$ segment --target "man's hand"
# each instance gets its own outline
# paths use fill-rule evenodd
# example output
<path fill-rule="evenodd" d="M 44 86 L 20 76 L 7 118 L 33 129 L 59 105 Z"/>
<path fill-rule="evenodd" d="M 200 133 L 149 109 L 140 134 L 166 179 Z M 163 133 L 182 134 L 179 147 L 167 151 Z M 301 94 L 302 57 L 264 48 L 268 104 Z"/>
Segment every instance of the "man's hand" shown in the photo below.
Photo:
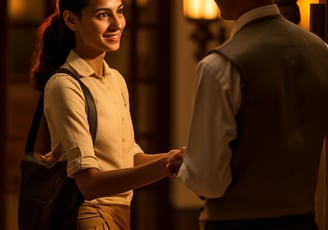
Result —
<path fill-rule="evenodd" d="M 167 153 L 170 155 L 166 167 L 170 174 L 170 176 L 176 176 L 178 172 L 183 161 L 183 156 L 186 148 L 184 147 L 180 148 L 182 149 L 174 149 Z"/>

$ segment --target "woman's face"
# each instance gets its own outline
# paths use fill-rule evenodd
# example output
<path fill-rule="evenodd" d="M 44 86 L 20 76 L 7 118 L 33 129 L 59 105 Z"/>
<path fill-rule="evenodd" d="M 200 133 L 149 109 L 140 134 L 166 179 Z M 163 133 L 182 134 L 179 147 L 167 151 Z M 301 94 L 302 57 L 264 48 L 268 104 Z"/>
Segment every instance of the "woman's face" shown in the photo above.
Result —
<path fill-rule="evenodd" d="M 88 56 L 101 54 L 105 52 L 111 52 L 119 50 L 122 33 L 126 25 L 126 21 L 123 12 L 123 5 L 122 0 L 89 0 L 89 5 L 81 11 L 81 15 L 78 19 L 76 16 L 77 23 L 74 31 L 76 38 L 76 45 L 75 50 L 80 53 Z"/>

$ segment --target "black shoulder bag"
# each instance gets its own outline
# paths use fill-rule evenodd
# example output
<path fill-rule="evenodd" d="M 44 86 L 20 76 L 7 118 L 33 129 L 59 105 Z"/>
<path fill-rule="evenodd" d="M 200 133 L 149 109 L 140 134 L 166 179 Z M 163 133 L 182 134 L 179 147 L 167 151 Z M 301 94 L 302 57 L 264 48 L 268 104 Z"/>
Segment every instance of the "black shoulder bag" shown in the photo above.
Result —
<path fill-rule="evenodd" d="M 67 161 L 58 161 L 50 163 L 46 163 L 40 160 L 35 158 L 33 154 L 42 115 L 43 115 L 43 94 L 41 94 L 34 116 L 28 136 L 25 150 L 25 154 L 21 162 L 19 197 L 18 214 L 18 224 L 20 230 L 70 230 L 75 229 L 78 207 L 83 203 L 84 199 L 77 186 L 74 179 L 67 177 L 66 171 Z M 79 82 L 84 94 L 86 101 L 86 109 L 91 135 L 94 143 L 96 133 L 97 123 L 97 119 L 96 108 L 91 94 L 86 86 L 72 73 L 68 69 L 61 68 L 56 72 L 65 73 L 73 77 Z"/>

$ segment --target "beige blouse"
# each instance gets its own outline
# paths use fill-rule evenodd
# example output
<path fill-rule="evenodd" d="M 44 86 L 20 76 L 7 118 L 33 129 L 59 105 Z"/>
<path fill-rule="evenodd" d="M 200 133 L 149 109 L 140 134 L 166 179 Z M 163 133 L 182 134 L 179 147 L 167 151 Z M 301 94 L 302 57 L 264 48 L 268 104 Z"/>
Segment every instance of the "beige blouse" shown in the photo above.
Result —
<path fill-rule="evenodd" d="M 77 73 L 81 80 L 89 89 L 94 99 L 97 111 L 97 118 L 98 120 L 95 144 L 93 147 L 92 138 L 89 132 L 89 126 L 85 106 L 85 98 L 78 82 L 73 78 L 62 73 L 57 73 L 50 78 L 45 87 L 44 108 L 45 115 L 48 123 L 51 139 L 52 151 L 54 155 L 61 159 L 67 159 L 68 162 L 67 173 L 69 177 L 80 170 L 90 168 L 96 168 L 102 171 L 112 170 L 129 167 L 133 167 L 134 163 L 133 159 L 135 154 L 143 152 L 139 145 L 135 143 L 133 126 L 130 115 L 128 90 L 124 79 L 118 71 L 109 67 L 104 60 L 104 76 L 97 76 L 93 69 L 72 50 L 63 67 L 70 69 L 73 73 Z M 130 205 L 132 197 L 132 190 L 115 196 L 101 198 L 86 202 L 88 203 L 117 204 Z"/>

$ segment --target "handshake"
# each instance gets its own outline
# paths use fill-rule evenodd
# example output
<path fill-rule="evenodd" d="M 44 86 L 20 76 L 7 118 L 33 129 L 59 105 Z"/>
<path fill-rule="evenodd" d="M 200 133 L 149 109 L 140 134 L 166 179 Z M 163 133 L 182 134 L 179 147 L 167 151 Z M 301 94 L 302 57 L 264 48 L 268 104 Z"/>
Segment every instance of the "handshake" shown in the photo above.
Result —
<path fill-rule="evenodd" d="M 183 156 L 186 149 L 186 147 L 183 147 L 179 149 L 173 149 L 167 153 L 168 155 L 168 157 L 166 167 L 169 173 L 169 175 L 175 177 L 178 173 L 181 165 L 183 161 Z"/>

